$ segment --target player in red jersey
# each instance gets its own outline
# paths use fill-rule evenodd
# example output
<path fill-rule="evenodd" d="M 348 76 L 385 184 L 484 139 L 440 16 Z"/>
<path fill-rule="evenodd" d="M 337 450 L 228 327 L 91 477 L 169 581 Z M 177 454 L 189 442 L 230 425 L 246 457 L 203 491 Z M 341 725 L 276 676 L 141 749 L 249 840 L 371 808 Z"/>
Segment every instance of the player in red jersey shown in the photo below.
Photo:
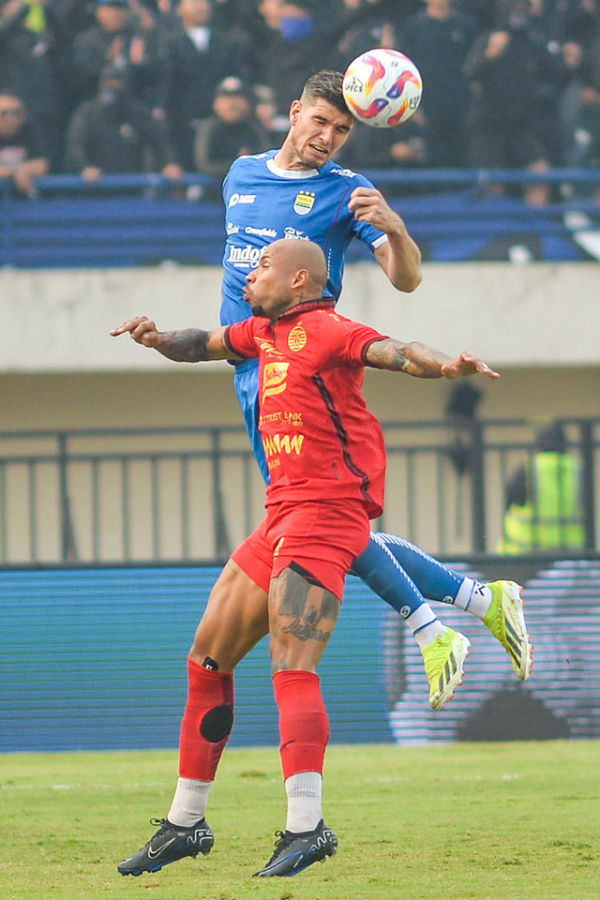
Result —
<path fill-rule="evenodd" d="M 214 838 L 205 818 L 208 794 L 233 723 L 233 669 L 261 638 L 269 632 L 274 690 L 279 712 L 282 764 L 288 803 L 287 822 L 270 860 L 257 876 L 293 875 L 336 851 L 337 838 L 323 822 L 321 804 L 323 759 L 328 738 L 328 720 L 316 670 L 339 615 L 345 575 L 369 539 L 369 519 L 380 514 L 383 503 L 385 453 L 380 425 L 367 409 L 361 391 L 365 365 L 425 378 L 456 378 L 480 373 L 494 379 L 499 375 L 467 352 L 454 359 L 419 343 L 394 340 L 335 313 L 332 300 L 322 298 L 327 276 L 324 254 L 315 242 L 283 240 L 265 247 L 258 267 L 248 275 L 245 296 L 253 310 L 252 318 L 210 332 L 194 329 L 161 333 L 147 317 L 135 317 L 110 332 L 115 336 L 128 332 L 134 340 L 177 362 L 259 357 L 260 425 L 270 471 L 265 520 L 228 560 L 210 596 L 188 659 L 189 687 L 180 740 L 180 774 L 171 809 L 151 841 L 117 867 L 123 875 L 154 871 L 183 857 L 210 852 Z"/>

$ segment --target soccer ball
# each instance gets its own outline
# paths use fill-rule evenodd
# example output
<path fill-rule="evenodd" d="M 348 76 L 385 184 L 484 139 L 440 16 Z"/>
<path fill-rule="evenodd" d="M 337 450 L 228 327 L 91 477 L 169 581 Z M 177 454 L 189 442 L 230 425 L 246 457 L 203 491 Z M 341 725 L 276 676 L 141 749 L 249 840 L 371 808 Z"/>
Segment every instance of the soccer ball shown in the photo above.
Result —
<path fill-rule="evenodd" d="M 404 54 L 395 50 L 376 48 L 361 54 L 351 62 L 344 73 L 343 84 L 343 96 L 350 112 L 360 121 L 370 126 L 379 127 L 392 127 L 408 119 L 416 110 L 420 103 L 422 92 L 422 82 L 420 74 L 414 63 Z"/>

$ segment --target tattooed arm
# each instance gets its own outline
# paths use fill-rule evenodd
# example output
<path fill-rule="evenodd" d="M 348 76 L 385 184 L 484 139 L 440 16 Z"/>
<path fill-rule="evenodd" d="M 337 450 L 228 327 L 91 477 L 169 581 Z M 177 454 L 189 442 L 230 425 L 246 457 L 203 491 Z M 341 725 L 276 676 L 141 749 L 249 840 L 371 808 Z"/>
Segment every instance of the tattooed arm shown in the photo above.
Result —
<path fill-rule="evenodd" d="M 420 378 L 445 378 L 453 379 L 481 373 L 493 379 L 499 378 L 499 374 L 490 368 L 485 363 L 464 351 L 454 360 L 442 352 L 418 342 L 403 342 L 388 338 L 371 343 L 367 350 L 366 360 L 369 365 L 379 368 L 402 372 Z"/>
<path fill-rule="evenodd" d="M 193 362 L 223 359 L 230 359 L 236 356 L 226 344 L 224 337 L 226 328 L 222 327 L 209 332 L 198 329 L 188 329 L 166 332 L 158 331 L 154 322 L 144 315 L 130 319 L 115 328 L 109 333 L 114 337 L 128 332 L 132 339 L 147 347 L 155 349 L 170 360 L 181 362 Z"/>

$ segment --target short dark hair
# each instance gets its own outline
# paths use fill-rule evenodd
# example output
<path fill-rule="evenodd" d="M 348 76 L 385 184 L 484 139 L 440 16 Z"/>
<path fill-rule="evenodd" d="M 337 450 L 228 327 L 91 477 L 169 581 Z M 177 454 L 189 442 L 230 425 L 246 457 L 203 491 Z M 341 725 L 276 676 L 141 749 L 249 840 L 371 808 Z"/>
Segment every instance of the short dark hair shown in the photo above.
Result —
<path fill-rule="evenodd" d="M 351 115 L 351 114 L 344 100 L 342 91 L 343 77 L 342 73 L 338 71 L 325 69 L 320 71 L 313 75 L 306 81 L 301 97 L 302 100 L 313 101 L 318 98 L 324 99 L 332 105 L 339 111 Z"/>

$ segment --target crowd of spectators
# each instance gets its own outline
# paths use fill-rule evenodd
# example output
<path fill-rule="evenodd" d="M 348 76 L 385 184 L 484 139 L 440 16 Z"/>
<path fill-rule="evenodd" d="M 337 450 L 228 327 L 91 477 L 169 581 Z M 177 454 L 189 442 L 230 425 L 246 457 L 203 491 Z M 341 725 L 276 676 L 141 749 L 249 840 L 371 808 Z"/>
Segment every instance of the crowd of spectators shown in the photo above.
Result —
<path fill-rule="evenodd" d="M 354 168 L 439 167 L 525 168 L 542 171 L 552 166 L 600 166 L 600 0 L 327 0 L 296 0 L 39 0 L 0 0 L 0 177 L 12 176 L 20 191 L 33 197 L 35 176 L 75 172 L 91 183 L 106 173 L 159 172 L 176 181 L 183 172 L 203 172 L 221 179 L 234 157 L 279 145 L 286 130 L 288 108 L 309 75 L 322 68 L 343 69 L 358 53 L 376 46 L 400 48 L 414 60 L 423 75 L 424 93 L 418 113 L 395 129 L 356 128 L 339 161 Z M 548 198 L 548 185 L 535 181 L 529 186 L 528 201 L 542 205 Z"/>

